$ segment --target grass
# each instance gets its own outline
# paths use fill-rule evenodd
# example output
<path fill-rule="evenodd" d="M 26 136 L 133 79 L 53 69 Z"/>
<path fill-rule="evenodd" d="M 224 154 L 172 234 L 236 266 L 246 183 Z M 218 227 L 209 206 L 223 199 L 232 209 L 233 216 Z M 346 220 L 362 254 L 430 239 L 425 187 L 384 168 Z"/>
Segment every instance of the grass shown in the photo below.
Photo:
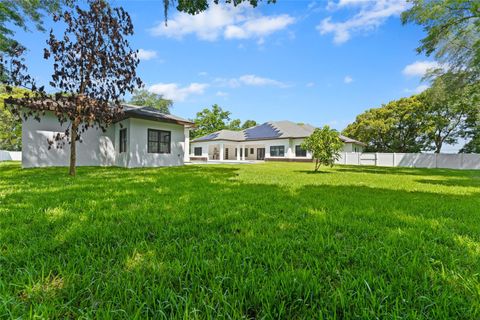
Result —
<path fill-rule="evenodd" d="M 174 318 L 291 319 L 310 318 L 353 319 L 476 319 L 480 318 L 480 171 L 433 170 L 339 166 L 317 174 L 311 172 L 312 164 L 271 163 L 254 165 L 196 166 L 151 169 L 79 168 L 77 178 L 67 177 L 65 168 L 31 169 L 22 170 L 18 163 L 0 163 L 0 318 L 84 318 L 117 319 Z"/>

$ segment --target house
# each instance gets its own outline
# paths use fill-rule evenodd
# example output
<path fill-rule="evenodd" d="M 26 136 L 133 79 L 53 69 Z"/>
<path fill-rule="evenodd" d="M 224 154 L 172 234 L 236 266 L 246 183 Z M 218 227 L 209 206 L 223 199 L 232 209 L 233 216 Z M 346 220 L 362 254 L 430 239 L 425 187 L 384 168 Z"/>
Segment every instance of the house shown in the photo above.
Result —
<path fill-rule="evenodd" d="M 305 138 L 311 135 L 316 128 L 308 124 L 300 124 L 289 121 L 277 121 L 275 122 L 267 122 L 242 131 L 223 130 L 192 140 L 191 145 L 191 152 L 190 159 L 203 161 L 216 160 L 222 161 L 227 160 L 243 161 L 248 160 L 304 161 L 311 161 L 312 157 L 310 153 L 303 150 L 300 146 Z M 344 143 L 343 152 L 362 152 L 366 145 L 359 141 L 340 135 L 339 136 Z"/>
<path fill-rule="evenodd" d="M 153 108 L 124 105 L 122 118 L 120 118 L 104 132 L 99 129 L 91 128 L 82 134 L 80 143 L 77 143 L 77 166 L 116 166 L 132 168 L 137 167 L 179 166 L 189 159 L 189 131 L 194 123 L 173 115 L 164 114 Z M 60 124 L 53 112 L 48 111 L 38 121 L 32 118 L 24 120 L 22 128 L 22 167 L 69 166 L 69 160 L 70 150 L 68 142 L 61 148 L 57 148 L 55 143 L 50 150 L 48 140 L 52 141 L 55 135 L 64 133 L 69 123 Z"/>

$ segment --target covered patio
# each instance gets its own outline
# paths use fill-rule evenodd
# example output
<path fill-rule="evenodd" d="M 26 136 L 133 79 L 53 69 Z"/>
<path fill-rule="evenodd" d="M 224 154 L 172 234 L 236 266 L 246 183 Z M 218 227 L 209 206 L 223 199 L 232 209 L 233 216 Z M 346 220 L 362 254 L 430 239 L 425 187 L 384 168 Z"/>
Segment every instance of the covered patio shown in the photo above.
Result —
<path fill-rule="evenodd" d="M 193 155 L 192 160 L 217 161 L 223 161 L 227 162 L 232 161 L 238 162 L 243 161 L 250 161 L 265 160 L 265 145 L 252 143 L 243 143 L 231 141 L 210 141 L 208 142 L 198 143 L 193 147 L 192 153 Z"/>

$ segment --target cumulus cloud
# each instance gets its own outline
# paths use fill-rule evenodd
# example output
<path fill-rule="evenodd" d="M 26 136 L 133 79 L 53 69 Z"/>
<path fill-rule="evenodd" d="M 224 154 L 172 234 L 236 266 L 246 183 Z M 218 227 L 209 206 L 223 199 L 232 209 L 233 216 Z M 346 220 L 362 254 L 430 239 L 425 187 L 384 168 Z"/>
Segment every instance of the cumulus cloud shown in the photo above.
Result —
<path fill-rule="evenodd" d="M 344 82 L 345 84 L 349 84 L 353 82 L 354 81 L 352 77 L 348 75 L 344 77 Z"/>
<path fill-rule="evenodd" d="M 209 41 L 215 41 L 220 38 L 229 39 L 261 39 L 274 33 L 283 30 L 295 22 L 294 18 L 287 14 L 272 16 L 266 16 L 259 14 L 257 10 L 245 5 L 240 5 L 236 7 L 228 5 L 215 5 L 210 7 L 207 11 L 195 15 L 191 15 L 184 13 L 180 13 L 168 22 L 168 27 L 162 22 L 150 30 L 151 34 L 155 36 L 161 36 L 169 38 L 182 39 L 185 35 L 195 34 L 199 39 Z"/>
<path fill-rule="evenodd" d="M 160 83 L 152 85 L 148 89 L 148 91 L 161 95 L 165 98 L 175 101 L 182 101 L 186 100 L 189 96 L 194 95 L 199 95 L 203 94 L 205 90 L 209 85 L 204 83 L 191 83 L 190 85 L 183 87 L 180 86 L 176 83 Z"/>
<path fill-rule="evenodd" d="M 243 85 L 248 86 L 271 86 L 281 88 L 286 88 L 290 86 L 283 82 L 276 80 L 268 78 L 262 77 L 252 74 L 247 74 L 241 76 L 237 78 L 219 78 L 215 79 L 214 83 L 219 86 L 223 86 L 235 88 Z"/>
<path fill-rule="evenodd" d="M 354 33 L 359 33 L 368 32 L 377 28 L 385 22 L 389 18 L 393 16 L 397 16 L 407 8 L 407 4 L 406 0 L 340 0 L 337 2 L 329 1 L 326 9 L 335 10 L 345 9 L 346 7 L 357 8 L 358 12 L 350 18 L 344 21 L 338 22 L 333 21 L 332 15 L 324 19 L 315 27 L 322 35 L 333 34 L 334 38 L 334 43 L 341 44 L 349 40 Z"/>
<path fill-rule="evenodd" d="M 139 49 L 138 52 L 137 57 L 141 60 L 150 60 L 157 57 L 157 52 L 153 50 L 151 50 Z"/>
<path fill-rule="evenodd" d="M 423 77 L 429 70 L 439 68 L 440 66 L 437 62 L 433 61 L 417 61 L 413 63 L 406 66 L 402 71 L 403 74 L 407 76 L 416 76 Z"/>

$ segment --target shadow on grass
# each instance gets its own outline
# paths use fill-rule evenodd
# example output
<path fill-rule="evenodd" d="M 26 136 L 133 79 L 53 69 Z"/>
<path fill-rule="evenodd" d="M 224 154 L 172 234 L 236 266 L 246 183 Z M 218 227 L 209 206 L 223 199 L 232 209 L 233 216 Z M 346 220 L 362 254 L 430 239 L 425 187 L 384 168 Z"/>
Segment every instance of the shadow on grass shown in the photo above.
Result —
<path fill-rule="evenodd" d="M 471 176 L 479 175 L 479 170 L 462 170 L 444 169 L 422 168 L 393 167 L 364 166 L 350 166 L 338 165 L 334 167 L 337 169 L 335 170 L 340 172 L 361 173 L 383 174 L 386 175 L 398 175 L 431 176 L 458 176 L 473 175 Z"/>
<path fill-rule="evenodd" d="M 479 292 L 471 289 L 478 285 L 480 229 L 480 193 L 458 196 L 424 192 L 412 192 L 357 186 L 302 185 L 293 189 L 270 184 L 249 183 L 241 178 L 237 167 L 189 166 L 178 168 L 143 169 L 126 170 L 118 168 L 79 168 L 76 179 L 63 176 L 65 168 L 20 171 L 10 168 L 1 172 L 0 186 L 8 190 L 0 199 L 0 296 L 5 297 L 0 307 L 0 315 L 23 316 L 31 309 L 35 314 L 48 318 L 82 317 L 151 318 L 217 317 L 300 318 L 327 317 L 347 318 L 376 316 L 380 318 L 423 316 L 429 318 L 477 318 Z"/>

